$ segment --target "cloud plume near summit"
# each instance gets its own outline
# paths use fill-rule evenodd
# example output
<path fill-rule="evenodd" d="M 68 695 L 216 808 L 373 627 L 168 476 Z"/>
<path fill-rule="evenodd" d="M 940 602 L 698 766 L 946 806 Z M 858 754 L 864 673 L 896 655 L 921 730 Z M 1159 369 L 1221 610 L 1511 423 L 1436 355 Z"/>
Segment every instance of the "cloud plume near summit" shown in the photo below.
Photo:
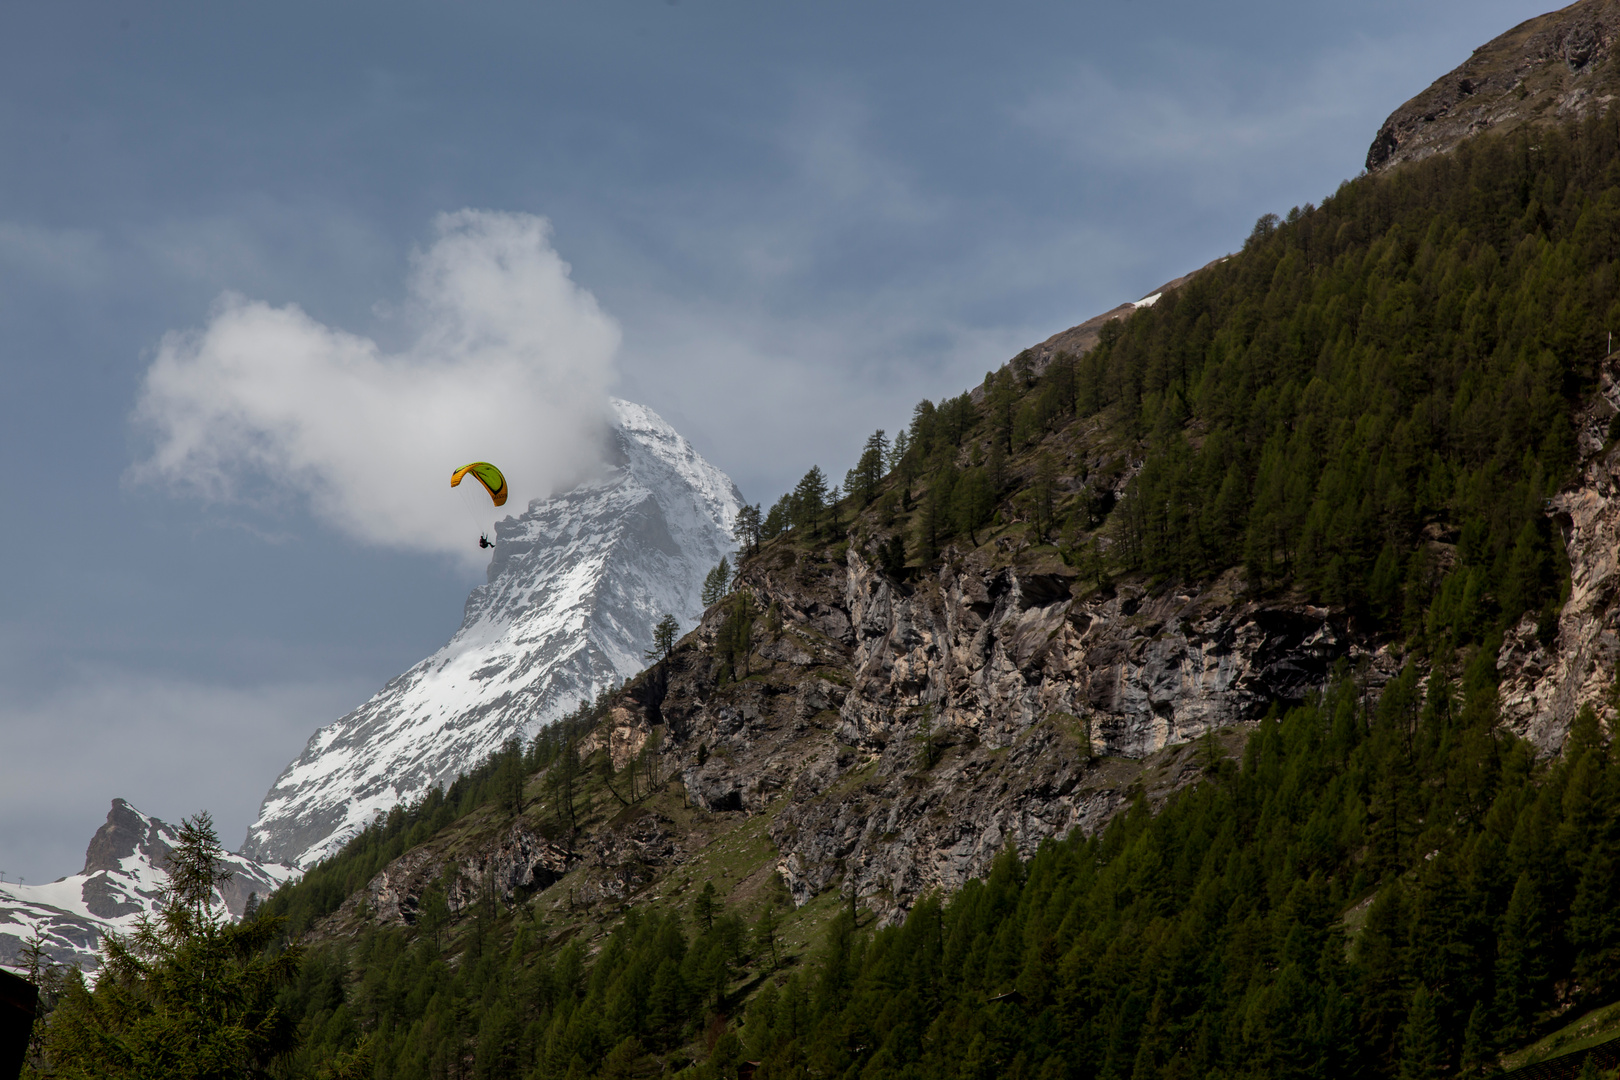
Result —
<path fill-rule="evenodd" d="M 407 299 L 399 313 L 416 330 L 413 342 L 399 352 L 385 352 L 374 340 L 322 324 L 294 305 L 277 307 L 230 292 L 219 299 L 204 328 L 165 334 L 145 378 L 133 419 L 153 439 L 151 455 L 131 468 L 131 477 L 215 502 L 262 501 L 268 496 L 300 496 L 318 517 L 361 541 L 415 550 L 448 552 L 471 559 L 479 554 L 448 478 L 454 467 L 479 458 L 502 465 L 512 490 L 507 513 L 578 478 L 597 461 L 620 330 L 554 251 L 546 218 L 520 214 L 464 210 L 438 217 L 434 243 L 413 256 Z"/>

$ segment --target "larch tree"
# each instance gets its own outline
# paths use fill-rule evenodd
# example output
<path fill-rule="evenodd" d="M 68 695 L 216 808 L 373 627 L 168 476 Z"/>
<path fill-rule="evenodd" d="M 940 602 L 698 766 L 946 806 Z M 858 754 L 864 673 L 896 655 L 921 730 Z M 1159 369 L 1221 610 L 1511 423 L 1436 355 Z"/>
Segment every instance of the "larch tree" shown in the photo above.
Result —
<path fill-rule="evenodd" d="M 738 513 L 733 532 L 733 537 L 742 547 L 746 554 L 757 554 L 761 537 L 762 520 L 760 505 L 743 505 Z"/>
<path fill-rule="evenodd" d="M 807 535 L 813 535 L 820 523 L 826 505 L 828 490 L 825 476 L 818 466 L 813 466 L 799 481 L 791 495 L 791 524 L 796 529 L 804 529 Z"/>
<path fill-rule="evenodd" d="M 654 627 L 653 640 L 653 647 L 644 653 L 644 659 L 656 662 L 666 659 L 672 651 L 679 635 L 679 623 L 672 614 L 665 614 Z"/>
<path fill-rule="evenodd" d="M 269 946 L 281 932 L 282 917 L 263 917 L 233 925 L 224 918 L 215 891 L 230 878 L 210 816 L 205 812 L 183 820 L 178 844 L 170 853 L 161 912 L 156 919 L 144 917 L 130 936 L 108 935 L 103 944 L 104 965 L 92 989 L 74 973 L 51 1020 L 44 1050 L 49 1075 L 70 1080 L 97 1078 L 248 1078 L 268 1076 L 274 1060 L 296 1044 L 297 1030 L 276 1004 L 278 991 L 295 977 L 303 955 L 298 945 L 288 946 L 271 955 Z"/>
<path fill-rule="evenodd" d="M 701 593 L 701 601 L 706 608 L 716 603 L 726 595 L 730 584 L 730 567 L 728 561 L 724 558 L 706 574 Z"/>

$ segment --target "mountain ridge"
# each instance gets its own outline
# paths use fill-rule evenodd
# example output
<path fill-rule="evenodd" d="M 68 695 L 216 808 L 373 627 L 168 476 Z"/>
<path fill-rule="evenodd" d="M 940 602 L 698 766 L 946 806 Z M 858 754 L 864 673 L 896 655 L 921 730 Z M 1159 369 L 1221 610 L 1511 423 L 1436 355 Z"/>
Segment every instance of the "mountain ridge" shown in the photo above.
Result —
<path fill-rule="evenodd" d="M 1620 38 L 1620 3 L 1615 0 L 1581 0 L 1564 8 L 1527 20 L 1475 50 L 1469 58 L 1394 111 L 1382 124 L 1367 153 L 1366 170 L 1376 172 L 1451 151 L 1468 138 L 1486 131 L 1505 133 L 1526 126 L 1546 126 L 1596 115 L 1620 95 L 1620 73 L 1613 61 L 1615 41 Z"/>

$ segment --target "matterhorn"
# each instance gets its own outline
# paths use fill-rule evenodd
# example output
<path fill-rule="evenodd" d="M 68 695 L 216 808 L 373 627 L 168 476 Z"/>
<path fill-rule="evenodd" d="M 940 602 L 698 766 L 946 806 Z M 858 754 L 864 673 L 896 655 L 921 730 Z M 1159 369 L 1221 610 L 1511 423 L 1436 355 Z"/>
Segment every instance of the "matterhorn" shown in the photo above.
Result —
<path fill-rule="evenodd" d="M 269 790 L 241 852 L 256 860 L 306 869 L 336 851 L 377 815 L 469 770 L 511 737 L 527 738 L 599 692 L 642 670 L 658 619 L 670 613 L 688 630 L 702 614 L 701 588 L 705 573 L 736 550 L 732 532 L 743 499 L 734 484 L 649 408 L 616 399 L 611 402 L 609 466 L 596 479 L 529 505 L 523 515 L 499 522 L 486 584 L 472 592 L 461 627 L 443 648 L 393 680 L 360 707 L 317 731 Z"/>

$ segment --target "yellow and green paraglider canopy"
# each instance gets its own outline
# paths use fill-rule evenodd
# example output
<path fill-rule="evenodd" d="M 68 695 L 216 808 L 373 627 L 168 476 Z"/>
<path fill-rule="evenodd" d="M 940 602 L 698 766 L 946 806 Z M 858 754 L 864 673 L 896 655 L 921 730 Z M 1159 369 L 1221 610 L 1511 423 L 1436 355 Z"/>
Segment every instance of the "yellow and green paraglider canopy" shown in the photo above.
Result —
<path fill-rule="evenodd" d="M 459 486 L 464 477 L 470 474 L 480 482 L 488 492 L 495 506 L 500 507 L 507 501 L 508 491 L 504 476 L 496 466 L 487 462 L 478 461 L 462 466 L 454 471 L 450 482 L 452 487 Z"/>

